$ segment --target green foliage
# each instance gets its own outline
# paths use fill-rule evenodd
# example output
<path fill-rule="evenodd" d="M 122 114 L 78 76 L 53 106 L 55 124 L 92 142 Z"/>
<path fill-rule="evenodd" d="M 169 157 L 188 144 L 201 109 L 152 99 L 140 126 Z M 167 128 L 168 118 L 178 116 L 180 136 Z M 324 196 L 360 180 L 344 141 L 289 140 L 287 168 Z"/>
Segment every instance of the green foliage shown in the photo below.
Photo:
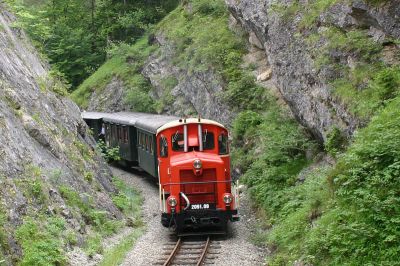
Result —
<path fill-rule="evenodd" d="M 92 234 L 86 239 L 84 248 L 88 256 L 92 256 L 96 254 L 102 254 L 104 251 L 102 243 L 103 238 L 99 235 L 101 234 Z"/>
<path fill-rule="evenodd" d="M 336 236 L 329 235 L 326 241 L 329 248 L 329 254 L 338 264 L 342 261 L 359 261 L 365 265 L 378 261 L 388 264 L 397 261 L 399 254 L 397 247 L 400 227 L 398 221 L 395 217 L 399 217 L 400 213 L 398 206 L 400 191 L 400 185 L 398 177 L 400 172 L 400 151 L 399 147 L 400 127 L 400 99 L 393 100 L 379 115 L 375 117 L 367 127 L 358 133 L 353 144 L 347 152 L 339 161 L 336 170 L 332 176 L 338 204 L 338 219 L 326 226 L 336 230 Z"/>
<path fill-rule="evenodd" d="M 102 235 L 110 235 L 116 232 L 119 227 L 121 226 L 120 222 L 110 219 L 105 211 L 99 211 L 93 206 L 92 199 L 88 198 L 84 201 L 79 195 L 78 193 L 67 187 L 62 185 L 59 188 L 60 195 L 64 198 L 69 206 L 78 208 L 86 223 L 87 224 L 92 225 L 96 232 L 98 232 Z"/>
<path fill-rule="evenodd" d="M 372 116 L 389 101 L 395 97 L 398 93 L 400 76 L 399 71 L 399 66 L 396 65 L 390 66 L 381 61 L 383 48 L 382 44 L 376 42 L 369 37 L 366 31 L 357 29 L 344 32 L 339 29 L 333 28 L 329 28 L 323 33 L 323 37 L 326 38 L 326 44 L 319 49 L 316 49 L 317 65 L 320 67 L 328 67 L 337 72 L 338 78 L 331 80 L 334 94 L 346 104 L 352 113 L 363 120 L 367 120 Z M 348 61 L 348 55 L 352 56 L 353 63 L 351 67 L 341 63 L 344 60 Z M 311 42 L 319 41 L 319 38 L 314 35 L 310 37 Z"/>
<path fill-rule="evenodd" d="M 110 48 L 109 53 L 110 59 L 97 70 L 94 74 L 84 81 L 82 85 L 75 91 L 71 95 L 72 99 L 83 108 L 87 108 L 91 93 L 94 91 L 101 93 L 109 82 L 115 77 L 122 81 L 125 87 L 126 93 L 123 101 L 130 106 L 131 106 L 132 110 L 146 112 L 155 112 L 154 103 L 149 94 L 151 87 L 148 81 L 141 76 L 140 72 L 147 58 L 156 48 L 148 44 L 147 37 L 143 37 L 132 46 L 125 43 L 114 45 Z"/>
<path fill-rule="evenodd" d="M 176 49 L 175 62 L 177 66 L 191 73 L 199 71 L 205 72 L 212 69 L 218 73 L 226 85 L 225 91 L 220 96 L 225 100 L 237 111 L 249 109 L 256 110 L 262 110 L 267 105 L 268 97 L 265 89 L 255 84 L 254 77 L 238 66 L 238 62 L 241 62 L 245 51 L 242 40 L 228 29 L 228 13 L 223 1 L 215 0 L 212 1 L 200 0 L 198 1 L 189 1 L 191 5 L 191 9 L 180 7 L 169 14 L 156 28 L 165 33 L 170 42 L 174 43 Z"/>
<path fill-rule="evenodd" d="M 157 113 L 161 113 L 164 111 L 165 107 L 170 106 L 174 103 L 175 99 L 175 98 L 172 94 L 172 90 L 178 85 L 179 81 L 173 76 L 169 76 L 160 80 L 160 84 L 163 88 L 161 97 L 160 98 L 155 104 L 155 109 Z"/>
<path fill-rule="evenodd" d="M 8 2 L 18 16 L 20 21 L 14 26 L 25 29 L 31 37 L 47 56 L 54 67 L 61 72 L 68 82 L 75 88 L 106 60 L 106 49 L 111 41 L 117 42 L 124 41 L 131 43 L 141 36 L 150 25 L 158 21 L 177 5 L 178 0 L 138 1 L 129 0 L 122 2 L 117 2 L 110 0 L 91 1 L 87 0 L 83 2 L 79 0 L 64 0 L 54 1 L 48 0 L 38 1 L 33 4 L 28 1 L 8 0 Z"/>
<path fill-rule="evenodd" d="M 122 262 L 126 255 L 133 245 L 143 232 L 142 228 L 143 224 L 141 216 L 141 204 L 143 200 L 139 192 L 132 187 L 128 185 L 121 179 L 117 177 L 113 177 L 113 183 L 119 191 L 116 195 L 113 196 L 113 202 L 125 215 L 129 217 L 133 217 L 134 220 L 132 225 L 135 227 L 131 233 L 119 243 L 111 249 L 106 251 L 100 265 L 104 266 L 113 265 L 118 265 Z M 96 245 L 93 246 L 96 248 Z"/>
<path fill-rule="evenodd" d="M 132 247 L 138 238 L 142 235 L 143 231 L 141 229 L 137 229 L 126 237 L 123 240 L 110 250 L 106 251 L 102 260 L 99 265 L 102 266 L 117 266 L 121 264 L 125 258 L 126 254 L 132 249 Z"/>
<path fill-rule="evenodd" d="M 233 158 L 235 166 L 241 168 L 245 173 L 243 177 L 245 181 L 251 188 L 253 197 L 260 203 L 270 217 L 277 217 L 283 205 L 287 200 L 287 189 L 295 185 L 297 174 L 307 163 L 305 156 L 306 149 L 311 145 L 305 136 L 304 133 L 294 120 L 288 118 L 286 113 L 278 106 L 271 103 L 269 110 L 262 114 L 251 111 L 244 112 L 239 114 L 233 125 L 234 151 Z"/>
<path fill-rule="evenodd" d="M 327 135 L 327 138 L 324 144 L 326 152 L 335 157 L 337 153 L 342 151 L 345 149 L 346 143 L 346 138 L 341 130 L 337 127 L 333 127 Z"/>
<path fill-rule="evenodd" d="M 43 217 L 40 219 L 26 218 L 21 226 L 16 230 L 15 235 L 23 250 L 23 256 L 20 262 L 20 265 L 41 265 L 45 266 L 50 265 L 66 265 L 66 259 L 61 238 L 62 234 L 65 229 L 65 221 L 59 218 L 49 217 Z"/>
<path fill-rule="evenodd" d="M 99 140 L 97 144 L 96 148 L 103 157 L 107 162 L 119 161 L 121 159 L 120 154 L 120 148 L 118 147 L 111 148 L 107 147 L 107 146 L 103 140 Z"/>
<path fill-rule="evenodd" d="M 117 188 L 119 192 L 112 197 L 113 203 L 130 219 L 132 219 L 132 225 L 135 227 L 139 227 L 143 225 L 141 214 L 141 204 L 143 200 L 139 192 L 134 189 L 133 187 L 129 186 L 124 182 L 120 179 L 116 177 L 113 177 L 113 183 Z"/>
<path fill-rule="evenodd" d="M 15 182 L 20 187 L 21 187 L 25 197 L 30 201 L 34 200 L 38 203 L 43 204 L 48 200 L 42 178 L 42 172 L 41 168 L 35 165 L 30 164 L 26 166 L 24 174 L 22 175 L 20 179 Z"/>
<path fill-rule="evenodd" d="M 8 241 L 8 234 L 6 229 L 7 215 L 3 207 L 0 204 L 0 261 L 3 260 L 5 260 L 5 256 L 9 251 L 10 247 Z"/>
<path fill-rule="evenodd" d="M 398 247 L 400 224 L 397 218 L 400 214 L 400 185 L 398 177 L 400 173 L 400 97 L 393 99 L 374 117 L 366 128 L 359 130 L 351 146 L 339 157 L 337 165 L 332 169 L 314 169 L 304 182 L 291 187 L 286 187 L 283 195 L 279 189 L 267 193 L 267 197 L 273 197 L 279 193 L 285 200 L 275 212 L 268 212 L 275 225 L 265 241 L 276 248 L 276 253 L 269 261 L 269 265 L 290 265 L 300 259 L 304 264 L 321 265 L 374 265 L 378 262 L 382 265 L 397 265 L 399 253 Z M 264 198 L 261 202 L 266 204 L 266 211 L 271 210 L 269 199 Z"/>
<path fill-rule="evenodd" d="M 84 179 L 90 183 L 92 183 L 94 176 L 93 172 L 84 172 Z"/>
<path fill-rule="evenodd" d="M 149 93 L 151 89 L 149 82 L 140 74 L 136 74 L 130 79 L 130 83 L 131 87 L 127 89 L 126 95 L 123 101 L 128 105 L 134 110 L 140 112 L 148 112 L 150 113 L 155 112 L 154 106 L 154 102 Z"/>
<path fill-rule="evenodd" d="M 340 0 L 313 0 L 309 2 L 308 2 L 306 6 L 302 6 L 304 13 L 304 14 L 301 21 L 299 25 L 302 28 L 308 28 L 312 27 L 317 23 L 315 23 L 321 14 Z"/>
<path fill-rule="evenodd" d="M 74 140 L 73 144 L 79 152 L 82 157 L 85 161 L 89 161 L 94 160 L 92 159 L 94 154 L 93 153 L 90 149 L 89 146 L 81 141 L 77 140 Z"/>

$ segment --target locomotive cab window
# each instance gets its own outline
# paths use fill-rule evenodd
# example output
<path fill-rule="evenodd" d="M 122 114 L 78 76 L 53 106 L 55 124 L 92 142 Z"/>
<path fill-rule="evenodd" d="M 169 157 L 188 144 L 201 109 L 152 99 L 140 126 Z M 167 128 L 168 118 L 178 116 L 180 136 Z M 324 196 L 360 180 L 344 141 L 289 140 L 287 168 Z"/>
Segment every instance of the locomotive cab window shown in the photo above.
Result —
<path fill-rule="evenodd" d="M 218 138 L 218 143 L 219 155 L 225 155 L 229 153 L 228 142 L 228 135 L 224 133 L 221 133 Z"/>
<path fill-rule="evenodd" d="M 184 151 L 184 135 L 178 131 L 176 131 L 176 133 L 172 135 L 171 140 L 172 138 L 172 147 L 173 151 Z"/>
<path fill-rule="evenodd" d="M 214 134 L 212 132 L 208 132 L 206 129 L 203 133 L 203 140 L 202 138 L 203 145 L 203 149 L 206 150 L 210 150 L 214 149 Z"/>
<path fill-rule="evenodd" d="M 167 140 L 165 136 L 161 136 L 160 139 L 159 145 L 160 151 L 160 157 L 168 157 L 168 145 Z"/>

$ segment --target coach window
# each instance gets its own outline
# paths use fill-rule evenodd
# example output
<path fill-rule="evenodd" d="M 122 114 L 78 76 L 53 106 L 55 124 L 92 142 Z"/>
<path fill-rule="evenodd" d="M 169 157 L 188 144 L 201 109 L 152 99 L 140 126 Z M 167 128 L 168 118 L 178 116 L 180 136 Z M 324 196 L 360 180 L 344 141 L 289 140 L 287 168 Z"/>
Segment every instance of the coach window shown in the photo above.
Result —
<path fill-rule="evenodd" d="M 128 130 L 126 126 L 123 126 L 122 130 L 123 128 L 123 141 L 124 143 L 128 143 Z"/>
<path fill-rule="evenodd" d="M 120 125 L 115 126 L 117 127 L 117 138 L 119 142 L 121 139 L 121 129 Z"/>
<path fill-rule="evenodd" d="M 117 140 L 117 129 L 115 124 L 112 124 L 112 140 L 114 144 Z"/>
<path fill-rule="evenodd" d="M 145 150 L 148 151 L 149 149 L 148 135 L 146 133 L 145 138 Z"/>
<path fill-rule="evenodd" d="M 176 133 L 172 135 L 171 139 L 172 141 L 172 150 L 177 151 L 184 151 L 184 135 L 178 131 L 176 131 Z"/>
<path fill-rule="evenodd" d="M 110 126 L 109 124 L 105 124 L 105 133 L 106 133 L 105 135 L 106 145 L 109 146 L 110 140 Z"/>
<path fill-rule="evenodd" d="M 143 150 L 146 149 L 146 145 L 145 136 L 143 132 L 142 135 L 142 148 Z"/>
<path fill-rule="evenodd" d="M 149 137 L 149 150 L 152 155 L 153 153 L 153 138 L 151 137 Z"/>
<path fill-rule="evenodd" d="M 215 146 L 214 141 L 214 134 L 212 132 L 208 132 L 208 130 L 205 130 L 203 133 L 203 149 L 206 150 L 210 150 L 214 149 Z"/>
<path fill-rule="evenodd" d="M 228 142 L 228 138 L 227 134 L 223 133 L 221 133 L 218 138 L 218 141 L 219 155 L 225 155 L 229 153 Z"/>
<path fill-rule="evenodd" d="M 160 139 L 159 145 L 160 149 L 160 157 L 168 157 L 168 145 L 167 140 L 165 136 L 161 136 Z"/>
<path fill-rule="evenodd" d="M 143 133 L 139 132 L 138 134 L 139 138 L 139 144 L 140 148 L 143 148 L 143 137 L 142 139 Z"/>

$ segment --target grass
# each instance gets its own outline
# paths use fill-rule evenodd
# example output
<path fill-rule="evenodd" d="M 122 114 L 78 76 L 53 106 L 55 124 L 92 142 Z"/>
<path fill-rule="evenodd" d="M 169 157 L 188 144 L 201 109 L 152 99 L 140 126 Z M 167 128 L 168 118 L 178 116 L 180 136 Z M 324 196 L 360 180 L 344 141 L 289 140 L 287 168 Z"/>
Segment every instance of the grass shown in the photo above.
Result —
<path fill-rule="evenodd" d="M 220 80 L 215 82 L 224 85 L 224 90 L 218 97 L 222 99 L 230 105 L 233 110 L 240 111 L 248 109 L 255 110 L 261 110 L 267 105 L 268 97 L 265 88 L 256 85 L 255 81 L 249 70 L 238 68 L 238 62 L 242 62 L 242 58 L 246 51 L 243 42 L 243 36 L 235 35 L 228 27 L 228 12 L 223 1 L 216 0 L 210 1 L 200 0 L 202 1 L 191 1 L 192 8 L 189 12 L 186 7 L 180 7 L 172 12 L 157 26 L 157 30 L 165 34 L 168 39 L 175 47 L 175 51 L 174 64 L 185 72 L 190 76 L 198 72 L 203 73 L 210 70 L 217 74 Z"/>
<path fill-rule="evenodd" d="M 123 226 L 123 221 L 121 221 L 110 219 L 104 211 L 98 210 L 94 207 L 90 198 L 83 200 L 78 193 L 65 186 L 59 186 L 60 195 L 64 198 L 68 206 L 77 208 L 85 220 L 86 224 L 91 225 L 93 230 L 89 236 L 85 239 L 84 249 L 89 256 L 93 256 L 95 254 L 102 254 L 104 251 L 102 243 L 105 237 L 109 236 L 118 232 Z M 111 197 L 114 203 L 124 214 L 127 218 L 131 220 L 130 226 L 134 227 L 134 231 L 129 235 L 136 238 L 132 239 L 125 239 L 111 250 L 107 251 L 105 257 L 106 263 L 110 263 L 110 261 L 115 261 L 117 257 L 121 261 L 128 250 L 133 244 L 135 240 L 142 232 L 143 222 L 141 216 L 141 204 L 143 200 L 140 193 L 120 179 L 116 177 L 113 178 L 113 183 L 119 191 Z"/>
<path fill-rule="evenodd" d="M 65 222 L 62 218 L 40 216 L 35 218 L 30 217 L 26 218 L 21 226 L 16 230 L 15 235 L 23 250 L 23 255 L 18 265 L 36 265 L 40 266 L 55 265 L 66 265 L 66 259 L 65 252 L 63 248 L 63 242 L 62 237 L 65 227 Z"/>
<path fill-rule="evenodd" d="M 120 265 L 123 261 L 127 254 L 132 248 L 137 239 L 142 235 L 143 231 L 140 227 L 139 229 L 136 229 L 115 246 L 109 250 L 107 250 L 104 254 L 103 260 L 98 264 L 101 266 L 115 266 Z"/>
<path fill-rule="evenodd" d="M 142 235 L 143 231 L 143 222 L 141 216 L 141 207 L 143 200 L 139 192 L 138 192 L 133 188 L 125 183 L 124 181 L 117 177 L 113 177 L 113 182 L 120 191 L 113 197 L 113 201 L 118 208 L 128 217 L 133 220 L 131 226 L 134 227 L 133 231 L 119 243 L 113 247 L 109 250 L 105 251 L 103 259 L 99 265 L 105 266 L 114 265 L 118 265 L 122 262 L 126 255 L 138 238 Z"/>
<path fill-rule="evenodd" d="M 92 75 L 81 84 L 71 95 L 72 99 L 80 106 L 85 109 L 88 107 L 91 94 L 95 91 L 100 94 L 111 81 L 115 77 L 119 78 L 123 82 L 128 95 L 136 94 L 141 96 L 141 100 L 132 103 L 132 109 L 139 111 L 145 111 L 145 108 L 150 108 L 149 112 L 154 110 L 151 109 L 153 102 L 148 94 L 149 88 L 147 81 L 142 78 L 140 74 L 140 70 L 143 66 L 146 59 L 156 48 L 148 44 L 147 35 L 138 40 L 135 44 L 131 46 L 123 43 L 116 45 L 109 50 L 109 59 Z M 128 96 L 125 100 L 129 102 L 133 98 Z M 144 105 L 138 105 L 144 101 Z"/>
<path fill-rule="evenodd" d="M 83 217 L 86 224 L 93 226 L 94 231 L 98 233 L 102 236 L 108 236 L 113 234 L 117 232 L 122 226 L 122 222 L 108 217 L 107 212 L 97 209 L 94 205 L 91 198 L 86 195 L 87 198 L 84 200 L 80 197 L 78 193 L 65 185 L 61 185 L 59 188 L 60 195 L 64 198 L 68 206 L 77 208 Z"/>

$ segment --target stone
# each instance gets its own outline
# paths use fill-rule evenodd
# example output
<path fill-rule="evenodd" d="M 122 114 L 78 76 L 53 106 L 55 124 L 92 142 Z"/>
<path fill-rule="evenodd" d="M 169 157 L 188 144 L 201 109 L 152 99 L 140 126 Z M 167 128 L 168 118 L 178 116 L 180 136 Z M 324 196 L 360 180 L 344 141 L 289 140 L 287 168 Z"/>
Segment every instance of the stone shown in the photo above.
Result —
<path fill-rule="evenodd" d="M 12 231 L 22 224 L 24 218 L 44 210 L 49 215 L 67 217 L 68 230 L 81 231 L 82 234 L 87 234 L 86 230 L 78 225 L 84 224 L 82 216 L 78 214 L 74 219 L 58 188 L 62 185 L 80 195 L 87 195 L 89 202 L 108 215 L 122 219 L 122 214 L 115 206 L 112 201 L 110 192 L 117 191 L 111 181 L 112 177 L 109 169 L 103 159 L 98 154 L 93 154 L 93 158 L 85 160 L 82 155 L 83 149 L 94 145 L 94 140 L 86 133 L 87 127 L 81 117 L 80 110 L 70 99 L 55 94 L 48 88 L 39 87 L 38 81 L 49 79 L 49 67 L 47 63 L 42 61 L 40 56 L 35 50 L 23 30 L 15 28 L 16 20 L 15 16 L 7 10 L 4 4 L 0 2 L 0 138 L 0 178 L 1 182 L 0 191 L 2 209 L 7 210 L 6 227 Z M 11 247 L 9 252 L 5 257 L 5 265 L 12 265 L 13 259 L 20 258 L 22 254 L 21 249 L 14 238 L 14 233 L 10 232 L 9 243 Z M 37 198 L 26 192 L 27 180 L 36 180 L 41 182 L 43 190 L 41 196 L 47 196 L 45 202 L 39 202 Z M 90 185 L 84 180 L 82 172 L 93 172 L 96 186 Z"/>
<path fill-rule="evenodd" d="M 336 97 L 331 94 L 330 80 L 337 78 L 338 74 L 329 65 L 318 71 L 315 70 L 315 63 L 312 51 L 325 44 L 323 39 L 315 44 L 306 43 L 299 35 L 297 24 L 302 15 L 300 10 L 295 18 L 288 20 L 270 11 L 275 1 L 271 0 L 249 0 L 245 1 L 225 0 L 231 14 L 235 19 L 249 35 L 254 36 L 263 44 L 268 61 L 268 65 L 274 74 L 271 80 L 278 89 L 283 99 L 287 103 L 298 122 L 307 128 L 320 143 L 324 142 L 329 131 L 333 125 L 339 125 L 346 135 L 351 136 L 357 128 L 361 126 L 361 122 L 349 112 L 346 106 Z M 315 24 L 316 32 L 324 32 L 328 25 L 337 27 L 344 31 L 349 31 L 355 28 L 367 29 L 372 37 L 378 42 L 382 42 L 388 38 L 398 39 L 400 35 L 400 0 L 388 1 L 380 5 L 372 5 L 363 0 L 356 0 L 349 2 L 340 1 L 320 14 Z M 346 60 L 352 56 L 351 51 L 347 54 L 333 51 L 335 58 L 340 64 L 354 66 L 354 62 Z M 389 48 L 385 60 L 393 62 L 392 53 Z M 281 4 L 287 4 L 291 1 L 284 0 Z"/>
<path fill-rule="evenodd" d="M 264 50 L 264 47 L 260 40 L 258 38 L 255 34 L 254 32 L 250 32 L 249 37 L 249 43 L 258 48 L 262 50 Z"/>
<path fill-rule="evenodd" d="M 257 76 L 257 81 L 266 81 L 270 79 L 271 79 L 272 75 L 272 69 L 268 69 L 268 70 L 262 73 Z"/>

